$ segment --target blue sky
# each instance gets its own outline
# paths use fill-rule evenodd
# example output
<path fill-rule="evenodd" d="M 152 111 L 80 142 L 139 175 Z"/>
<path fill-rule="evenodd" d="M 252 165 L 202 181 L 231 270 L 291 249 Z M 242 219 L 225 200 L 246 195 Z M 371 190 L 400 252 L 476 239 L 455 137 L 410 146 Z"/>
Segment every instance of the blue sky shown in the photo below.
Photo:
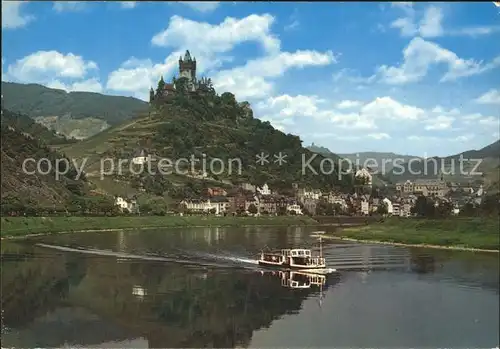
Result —
<path fill-rule="evenodd" d="M 415 155 L 446 155 L 483 147 L 500 138 L 500 9 L 491 2 L 475 3 L 426 3 L 396 2 L 374 3 L 169 2 L 2 2 L 2 80 L 40 84 L 69 91 L 76 90 L 147 98 L 149 86 L 155 85 L 161 74 L 168 80 L 176 73 L 178 56 L 188 48 L 198 61 L 198 76 L 211 76 L 218 92 L 232 91 L 239 100 L 249 100 L 256 116 L 266 120 L 283 131 L 299 135 L 306 146 L 313 142 L 339 153 L 366 151 L 387 151 Z"/>

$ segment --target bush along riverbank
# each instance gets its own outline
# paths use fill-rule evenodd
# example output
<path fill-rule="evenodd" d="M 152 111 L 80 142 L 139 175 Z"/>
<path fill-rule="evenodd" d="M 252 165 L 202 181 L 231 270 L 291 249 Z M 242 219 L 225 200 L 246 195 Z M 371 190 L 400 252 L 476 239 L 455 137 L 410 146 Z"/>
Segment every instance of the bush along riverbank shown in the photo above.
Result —
<path fill-rule="evenodd" d="M 355 241 L 376 242 L 414 246 L 455 249 L 460 250 L 478 250 L 499 251 L 500 236 L 499 229 L 499 217 L 482 217 L 479 218 L 427 219 L 395 218 L 387 219 L 382 222 L 374 223 L 367 226 L 361 226 L 345 228 L 328 237 Z"/>
<path fill-rule="evenodd" d="M 59 217 L 1 217 L 1 223 L 0 230 L 2 238 L 6 237 L 23 236 L 36 234 L 66 232 L 73 232 L 91 230 L 107 230 L 130 229 L 158 228 L 181 227 L 189 227 L 232 226 L 236 227 L 243 226 L 293 226 L 316 225 L 318 222 L 307 216 L 279 216 L 245 217 L 189 216 L 137 216 L 115 217 L 79 217 L 75 216 L 67 217 Z"/>

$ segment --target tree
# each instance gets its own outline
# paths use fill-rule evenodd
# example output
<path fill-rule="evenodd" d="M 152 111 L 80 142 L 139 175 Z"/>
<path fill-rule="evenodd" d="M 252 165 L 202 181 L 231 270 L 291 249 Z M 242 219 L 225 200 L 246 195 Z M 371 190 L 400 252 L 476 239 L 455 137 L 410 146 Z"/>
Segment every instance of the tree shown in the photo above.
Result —
<path fill-rule="evenodd" d="M 282 206 L 278 206 L 277 209 L 277 214 L 280 216 L 286 215 L 287 211 L 286 212 L 286 207 Z"/>
<path fill-rule="evenodd" d="M 236 103 L 235 95 L 229 92 L 226 92 L 221 95 L 221 100 L 223 104 L 234 106 Z"/>
<path fill-rule="evenodd" d="M 163 90 L 165 86 L 165 83 L 163 77 L 162 75 L 158 83 L 157 89 L 157 93 L 161 93 Z"/>
<path fill-rule="evenodd" d="M 252 214 L 256 214 L 258 213 L 258 209 L 257 208 L 254 204 L 250 204 L 248 208 L 248 212 Z"/>
<path fill-rule="evenodd" d="M 434 217 L 435 213 L 435 209 L 434 202 L 430 198 L 423 196 L 419 196 L 416 201 L 415 206 L 413 207 L 411 211 L 418 216 L 423 217 Z"/>
<path fill-rule="evenodd" d="M 388 214 L 388 207 L 387 203 L 383 202 L 382 202 L 378 205 L 377 209 L 377 213 L 381 215 L 384 215 Z"/>
<path fill-rule="evenodd" d="M 449 202 L 441 202 L 436 208 L 436 215 L 440 217 L 447 217 L 451 215 L 453 209 L 453 205 Z"/>

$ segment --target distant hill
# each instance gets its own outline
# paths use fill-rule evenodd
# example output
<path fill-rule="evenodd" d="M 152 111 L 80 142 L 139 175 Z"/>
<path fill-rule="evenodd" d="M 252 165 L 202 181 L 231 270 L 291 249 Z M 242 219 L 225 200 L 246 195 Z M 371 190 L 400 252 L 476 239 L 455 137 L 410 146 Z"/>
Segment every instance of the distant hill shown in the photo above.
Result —
<path fill-rule="evenodd" d="M 37 84 L 23 84 L 8 82 L 2 82 L 3 105 L 6 109 L 26 115 L 64 135 L 77 138 L 86 138 L 106 128 L 110 125 L 114 125 L 134 117 L 137 113 L 144 112 L 148 107 L 147 103 L 136 98 L 119 96 L 112 96 L 89 92 L 68 92 L 61 90 L 53 89 Z"/>
<path fill-rule="evenodd" d="M 374 158 L 378 160 L 374 164 L 381 164 L 381 159 L 385 159 L 384 154 L 391 154 L 395 157 L 401 156 L 396 154 L 390 153 L 381 153 L 371 152 L 352 154 L 336 154 L 331 151 L 327 148 L 313 144 L 306 148 L 313 152 L 324 155 L 326 157 L 330 157 L 338 161 L 342 160 L 343 167 L 345 170 L 351 168 L 359 168 L 363 167 L 364 161 L 369 158 L 373 159 Z M 384 186 L 387 182 L 387 180 L 383 174 L 379 174 L 375 173 L 372 179 L 375 186 Z M 377 170 L 377 166 L 367 166 L 372 170 Z M 386 166 L 386 170 L 392 168 L 389 163 Z M 366 165 L 373 165 L 375 161 L 371 161 Z M 359 166 L 356 166 L 356 159 L 359 159 Z M 343 161 L 348 161 L 345 165 Z M 352 162 L 350 166 L 348 162 Z"/>
<path fill-rule="evenodd" d="M 219 96 L 214 92 L 197 95 L 179 94 L 167 103 L 151 107 L 150 111 L 106 130 L 94 136 L 70 146 L 65 146 L 62 150 L 71 157 L 88 158 L 89 176 L 99 176 L 100 160 L 105 157 L 113 159 L 131 159 L 141 149 L 154 156 L 174 160 L 194 156 L 200 160 L 205 156 L 209 179 L 230 185 L 247 182 L 260 185 L 267 183 L 271 188 L 290 189 L 294 183 L 315 188 L 331 189 L 335 188 L 349 190 L 352 186 L 352 176 L 346 175 L 339 179 L 336 173 L 314 175 L 311 171 L 302 172 L 302 153 L 308 159 L 314 154 L 303 147 L 299 137 L 276 130 L 267 122 L 254 118 L 251 108 L 247 102 L 238 103 L 230 92 Z M 191 173 L 153 176 L 148 174 L 134 175 L 125 170 L 121 176 L 113 176 L 118 180 L 129 182 L 131 186 L 143 186 L 145 190 L 159 194 L 181 197 L 176 191 L 177 185 L 186 180 L 192 180 Z M 209 170 L 210 161 L 217 158 L 222 160 L 226 167 L 219 175 Z M 228 174 L 228 165 L 231 159 L 240 159 L 242 166 L 242 174 L 237 174 L 237 164 L 232 174 Z M 322 156 L 318 156 L 310 165 L 319 172 Z M 269 156 L 264 164 L 258 164 L 256 156 L 262 153 Z M 275 160 L 280 151 L 285 155 L 284 162 L 280 166 Z M 201 163 L 196 163 L 195 172 L 202 172 Z M 187 165 L 183 165 L 183 170 L 188 170 Z M 105 181 L 96 181 L 97 186 Z M 220 169 L 217 164 L 215 171 Z"/>
<path fill-rule="evenodd" d="M 413 158 L 420 158 L 416 156 L 406 155 L 397 154 L 392 152 L 359 152 L 359 153 L 337 154 L 341 157 L 347 159 L 356 165 L 357 161 L 360 165 L 366 164 L 368 167 L 382 171 L 382 165 L 386 174 L 388 172 L 392 169 L 394 160 L 399 159 L 398 161 L 406 162 Z"/>
<path fill-rule="evenodd" d="M 475 181 L 479 183 L 495 181 L 498 177 L 498 173 L 500 162 L 500 140 L 478 150 L 470 150 L 457 154 L 445 157 L 434 157 L 412 162 L 410 171 L 409 163 L 404 163 L 398 168 L 393 168 L 391 172 L 388 176 L 392 182 L 419 179 L 431 179 L 440 177 L 442 172 L 444 180 L 458 182 L 473 182 Z M 459 161 L 461 154 L 464 160 L 463 165 L 463 172 L 460 168 L 460 163 Z M 471 171 L 484 173 L 482 175 L 476 175 Z M 478 167 L 474 168 L 478 162 Z"/>

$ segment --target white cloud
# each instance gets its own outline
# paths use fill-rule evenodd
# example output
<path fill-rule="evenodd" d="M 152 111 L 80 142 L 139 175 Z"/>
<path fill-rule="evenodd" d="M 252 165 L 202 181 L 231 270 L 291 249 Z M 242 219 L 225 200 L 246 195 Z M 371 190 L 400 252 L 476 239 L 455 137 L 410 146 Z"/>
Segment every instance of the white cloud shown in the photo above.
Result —
<path fill-rule="evenodd" d="M 421 118 L 425 115 L 425 111 L 420 108 L 403 104 L 387 96 L 383 97 L 379 97 L 361 108 L 361 113 L 367 117 L 372 118 L 382 118 L 400 121 L 405 120 L 417 120 Z"/>
<path fill-rule="evenodd" d="M 435 6 L 429 6 L 426 11 L 420 23 L 419 32 L 421 36 L 426 37 L 435 37 L 440 36 L 444 33 L 441 23 L 443 19 L 443 14 L 441 9 Z"/>
<path fill-rule="evenodd" d="M 269 97 L 267 100 L 257 103 L 256 109 L 262 110 L 272 114 L 272 118 L 289 118 L 298 115 L 310 117 L 315 117 L 318 113 L 318 104 L 325 102 L 316 96 L 307 96 L 299 95 L 295 96 L 285 95 L 274 97 Z"/>
<path fill-rule="evenodd" d="M 168 27 L 154 36 L 151 41 L 153 45 L 164 47 L 173 47 L 182 49 L 195 47 L 197 54 L 204 54 L 209 55 L 215 53 L 223 53 L 232 50 L 235 45 L 244 42 L 259 42 L 267 52 L 278 52 L 280 48 L 280 42 L 278 38 L 271 34 L 271 26 L 275 19 L 270 14 L 258 15 L 253 14 L 239 20 L 228 16 L 222 23 L 215 25 L 204 22 L 198 22 L 177 16 L 173 16 L 170 20 Z"/>
<path fill-rule="evenodd" d="M 21 82 L 34 82 L 45 81 L 54 77 L 71 78 L 82 78 L 91 70 L 97 70 L 98 68 L 96 63 L 92 61 L 85 61 L 83 58 L 72 53 L 64 54 L 54 51 L 38 51 L 17 61 L 8 67 L 8 75 Z"/>
<path fill-rule="evenodd" d="M 443 9 L 440 7 L 433 5 L 428 6 L 422 13 L 416 11 L 412 5 L 396 5 L 405 12 L 405 16 L 395 19 L 390 25 L 391 28 L 399 29 L 402 36 L 420 36 L 426 38 L 431 38 L 443 36 L 466 36 L 475 37 L 483 35 L 489 35 L 494 33 L 500 31 L 500 26 L 496 25 L 488 26 L 475 26 L 460 28 L 456 28 L 452 29 L 448 28 L 444 29 L 442 23 L 444 18 Z M 417 17 L 421 17 L 419 21 L 417 21 Z"/>
<path fill-rule="evenodd" d="M 498 32 L 500 32 L 500 26 L 496 25 L 491 25 L 493 26 L 483 26 L 469 27 L 458 29 L 448 31 L 449 36 L 450 35 L 457 36 L 466 36 L 475 37 L 483 35 L 489 35 Z"/>
<path fill-rule="evenodd" d="M 220 5 L 220 1 L 180 1 L 177 3 L 180 3 L 184 5 L 186 5 L 197 11 L 207 13 L 214 11 Z"/>
<path fill-rule="evenodd" d="M 445 130 L 451 128 L 452 124 L 455 119 L 455 118 L 450 116 L 444 115 L 439 115 L 436 117 L 431 117 L 424 121 L 426 125 L 424 130 Z"/>
<path fill-rule="evenodd" d="M 416 34 L 418 30 L 412 19 L 407 17 L 402 17 L 393 21 L 390 25 L 390 27 L 400 29 L 401 33 L 401 35 L 406 36 L 412 36 Z"/>
<path fill-rule="evenodd" d="M 63 12 L 78 12 L 82 10 L 86 7 L 86 2 L 84 1 L 54 1 L 53 8 L 55 11 L 60 13 Z"/>
<path fill-rule="evenodd" d="M 412 135 L 406 138 L 409 140 L 419 142 L 433 142 L 439 144 L 443 142 L 464 142 L 469 141 L 474 138 L 474 135 L 464 135 L 453 137 L 446 137 L 428 136 Z"/>
<path fill-rule="evenodd" d="M 497 117 L 490 116 L 479 119 L 477 122 L 480 124 L 478 125 L 480 125 L 493 128 L 495 129 L 499 129 L 500 127 L 500 117 Z"/>
<path fill-rule="evenodd" d="M 376 98 L 370 102 L 366 103 L 359 102 L 356 107 L 352 107 L 353 111 L 349 112 L 345 112 L 338 110 L 338 106 L 316 96 L 307 96 L 299 95 L 295 96 L 285 95 L 275 97 L 271 97 L 256 104 L 256 115 L 262 115 L 269 119 L 277 120 L 294 119 L 305 119 L 310 121 L 302 121 L 307 124 L 315 120 L 321 123 L 323 128 L 329 122 L 332 128 L 358 130 L 368 130 L 380 128 L 376 123 L 383 122 L 383 128 L 388 128 L 392 129 L 403 126 L 402 122 L 406 121 L 411 123 L 418 122 L 425 117 L 426 112 L 420 108 L 400 103 L 389 97 L 382 97 Z M 369 137 L 374 138 L 376 134 L 380 139 L 387 137 L 379 135 L 383 133 L 374 133 Z"/>
<path fill-rule="evenodd" d="M 1 4 L 2 8 L 2 29 L 11 29 L 20 28 L 26 26 L 27 24 L 36 18 L 32 15 L 23 14 L 22 9 L 29 3 L 25 1 L 4 1 L 2 0 Z"/>
<path fill-rule="evenodd" d="M 324 53 L 306 50 L 300 51 L 292 52 L 283 52 L 248 61 L 245 65 L 231 69 L 218 72 L 214 77 L 214 87 L 221 92 L 229 91 L 234 93 L 239 99 L 254 98 L 261 98 L 269 94 L 272 89 L 272 85 L 264 79 L 269 78 L 275 78 L 281 76 L 288 70 L 294 68 L 303 68 L 307 67 L 328 65 L 337 62 L 333 52 L 329 51 Z M 262 91 L 255 87 L 263 87 Z"/>
<path fill-rule="evenodd" d="M 404 62 L 398 67 L 384 65 L 379 67 L 377 72 L 381 77 L 383 82 L 390 84 L 402 84 L 419 81 L 426 76 L 431 66 L 441 64 L 447 65 L 448 70 L 441 79 L 441 82 L 455 80 L 459 78 L 480 74 L 488 71 L 500 66 L 500 56 L 495 59 L 491 62 L 486 64 L 480 61 L 476 61 L 472 59 L 464 59 L 460 58 L 453 52 L 441 47 L 437 44 L 432 42 L 426 41 L 419 37 L 412 39 L 408 45 L 403 51 Z"/>
<path fill-rule="evenodd" d="M 353 108 L 358 107 L 362 104 L 362 102 L 353 100 L 344 100 L 339 103 L 338 103 L 336 107 L 339 109 L 349 109 Z"/>
<path fill-rule="evenodd" d="M 296 7 L 289 19 L 289 23 L 283 27 L 285 31 L 290 31 L 298 28 L 300 24 L 299 20 L 298 19 L 298 11 Z"/>
<path fill-rule="evenodd" d="M 389 134 L 385 133 L 373 133 L 375 134 L 370 134 L 367 136 L 376 140 L 389 139 L 391 138 Z"/>
<path fill-rule="evenodd" d="M 137 1 L 120 1 L 120 6 L 125 9 L 131 9 L 136 7 L 137 5 Z"/>
<path fill-rule="evenodd" d="M 132 58 L 123 63 L 120 68 L 110 73 L 107 81 L 106 88 L 115 91 L 127 92 L 136 97 L 146 100 L 149 98 L 149 87 L 155 88 L 161 76 L 173 73 L 178 64 L 178 57 L 181 52 L 174 52 L 167 57 L 164 62 L 155 64 L 149 59 L 143 60 Z"/>
<path fill-rule="evenodd" d="M 494 89 L 492 89 L 487 92 L 476 99 L 475 100 L 476 103 L 483 104 L 500 104 L 500 90 Z"/>
<path fill-rule="evenodd" d="M 54 80 L 48 83 L 47 87 L 51 88 L 60 89 L 64 90 L 68 92 L 74 91 L 89 92 L 96 92 L 98 93 L 103 91 L 103 87 L 97 78 L 92 78 L 87 80 L 76 82 L 69 84 L 64 83 L 58 80 Z"/>

